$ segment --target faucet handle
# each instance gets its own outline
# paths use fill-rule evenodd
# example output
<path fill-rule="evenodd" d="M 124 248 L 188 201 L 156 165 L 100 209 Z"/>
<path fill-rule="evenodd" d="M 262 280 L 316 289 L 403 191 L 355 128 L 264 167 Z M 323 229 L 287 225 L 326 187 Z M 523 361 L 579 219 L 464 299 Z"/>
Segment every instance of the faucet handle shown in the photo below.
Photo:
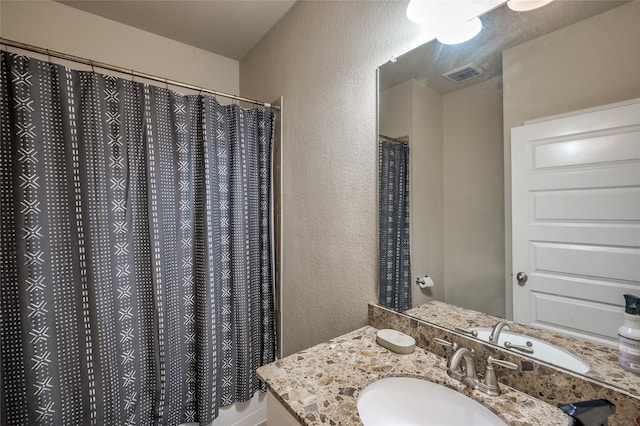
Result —
<path fill-rule="evenodd" d="M 434 338 L 434 342 L 435 342 L 445 347 L 452 347 L 453 351 L 456 351 L 458 348 L 458 344 L 455 342 L 449 342 L 443 339 L 438 338 Z"/>
<path fill-rule="evenodd" d="M 471 329 L 459 327 L 454 327 L 454 331 L 460 332 L 460 333 L 465 334 L 472 335 L 470 336 L 477 337 L 478 335 L 478 331 L 474 329 Z"/>
<path fill-rule="evenodd" d="M 518 370 L 519 366 L 517 364 L 507 361 L 499 359 L 494 358 L 490 355 L 487 359 L 487 365 L 497 365 L 514 370 Z"/>
<path fill-rule="evenodd" d="M 516 345 L 512 344 L 509 340 L 504 342 L 504 347 L 508 349 L 511 349 L 519 351 L 523 353 L 529 354 L 533 354 L 534 353 L 534 349 L 532 347 L 532 342 L 528 341 L 526 342 L 526 346 L 520 345 Z"/>
<path fill-rule="evenodd" d="M 487 365 L 499 365 L 499 366 L 507 368 L 511 370 L 515 370 L 519 369 L 518 364 L 508 361 L 506 361 L 502 359 L 496 359 L 490 355 L 487 359 Z"/>
<path fill-rule="evenodd" d="M 499 385 L 494 367 L 494 365 L 498 365 L 507 368 L 515 370 L 519 369 L 518 365 L 514 363 L 507 361 L 499 359 L 494 358 L 490 355 L 487 359 L 487 361 L 484 378 L 484 383 L 478 383 L 478 389 L 490 395 L 500 395 L 500 390 Z"/>

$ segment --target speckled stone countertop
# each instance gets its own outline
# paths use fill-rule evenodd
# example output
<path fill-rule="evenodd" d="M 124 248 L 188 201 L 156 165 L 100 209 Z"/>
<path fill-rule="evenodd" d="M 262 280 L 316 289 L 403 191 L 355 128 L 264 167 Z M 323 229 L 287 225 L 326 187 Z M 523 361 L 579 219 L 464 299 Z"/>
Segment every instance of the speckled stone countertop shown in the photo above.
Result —
<path fill-rule="evenodd" d="M 501 386 L 502 392 L 501 396 L 490 396 L 470 389 L 446 375 L 445 360 L 432 353 L 417 347 L 414 353 L 406 355 L 396 354 L 375 343 L 377 328 L 367 326 L 259 368 L 256 373 L 266 383 L 276 396 L 304 425 L 362 425 L 357 410 L 357 400 L 360 390 L 375 380 L 387 377 L 413 377 L 422 378 L 454 389 L 483 404 L 510 425 L 519 426 L 543 424 L 547 426 L 567 425 L 570 419 L 559 409 L 506 386 Z"/>
<path fill-rule="evenodd" d="M 433 342 L 435 338 L 456 342 L 475 351 L 479 371 L 483 371 L 484 363 L 488 356 L 496 354 L 508 361 L 518 363 L 522 369 L 515 371 L 504 369 L 496 370 L 500 382 L 554 406 L 564 405 L 572 402 L 605 399 L 616 405 L 615 413 L 609 416 L 609 426 L 629 426 L 634 424 L 634 419 L 640 415 L 640 397 L 610 383 L 553 366 L 508 349 L 487 343 L 460 332 L 454 332 L 451 326 L 441 326 L 435 324 L 444 324 L 452 318 L 460 318 L 460 308 L 444 304 L 439 305 L 452 308 L 439 311 L 440 316 L 435 320 L 422 320 L 384 308 L 374 304 L 369 304 L 369 325 L 378 328 L 392 328 L 414 337 L 417 345 L 441 357 L 447 357 L 451 350 Z M 473 325 L 485 327 L 487 319 L 494 321 L 496 317 L 490 317 L 484 314 L 476 313 L 470 321 L 477 321 Z M 520 331 L 514 324 L 514 330 Z"/>
<path fill-rule="evenodd" d="M 508 321 L 511 331 L 527 335 L 543 340 L 573 353 L 583 359 L 589 366 L 589 370 L 585 376 L 619 388 L 632 395 L 640 395 L 640 376 L 634 374 L 625 370 L 618 365 L 618 351 L 614 349 L 550 332 L 545 330 L 530 327 Z M 491 327 L 503 318 L 501 318 L 437 301 L 433 301 L 409 310 L 404 313 L 421 320 L 431 322 L 442 327 L 453 329 L 457 327 L 469 328 L 478 327 Z"/>

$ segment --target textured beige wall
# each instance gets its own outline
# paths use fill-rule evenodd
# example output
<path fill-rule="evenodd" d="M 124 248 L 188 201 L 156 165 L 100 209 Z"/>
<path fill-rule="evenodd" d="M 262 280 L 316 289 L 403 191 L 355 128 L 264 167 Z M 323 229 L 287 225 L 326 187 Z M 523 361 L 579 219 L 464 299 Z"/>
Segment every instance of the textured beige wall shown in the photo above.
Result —
<path fill-rule="evenodd" d="M 444 142 L 444 268 L 446 287 L 444 302 L 504 317 L 504 276 L 503 147 L 502 96 L 499 79 L 491 79 L 443 96 Z"/>
<path fill-rule="evenodd" d="M 503 52 L 504 116 L 504 137 L 505 227 L 506 273 L 509 278 L 511 274 L 511 171 L 510 160 L 511 128 L 522 125 L 527 120 L 593 107 L 640 97 L 640 1 L 635 1 L 625 5 Z M 511 281 L 507 281 L 507 316 L 511 315 L 512 310 Z"/>
<path fill-rule="evenodd" d="M 443 252 L 444 227 L 443 192 L 442 95 L 417 83 L 413 79 L 384 91 L 380 93 L 379 118 L 380 133 L 392 137 L 410 136 L 410 214 L 412 290 L 412 302 L 415 307 L 434 299 L 445 301 L 444 265 Z M 429 275 L 434 281 L 434 287 L 422 290 L 414 283 L 415 277 Z"/>
<path fill-rule="evenodd" d="M 303 1 L 295 4 L 240 64 L 241 95 L 270 100 L 284 96 L 283 189 L 283 301 L 284 355 L 289 354 L 339 335 L 365 324 L 367 319 L 367 303 L 377 301 L 377 219 L 376 68 L 390 58 L 418 45 L 418 28 L 410 23 L 398 27 L 404 18 L 407 2 L 347 2 Z"/>
<path fill-rule="evenodd" d="M 94 15 L 49 0 L 39 1 L 18 1 L 0 0 L 0 36 L 12 40 L 138 71 L 170 79 L 234 94 L 239 93 L 239 62 L 225 57 L 221 56 Z M 79 64 L 68 64 L 74 69 L 89 69 Z M 185 92 L 181 89 L 173 88 L 180 92 Z"/>

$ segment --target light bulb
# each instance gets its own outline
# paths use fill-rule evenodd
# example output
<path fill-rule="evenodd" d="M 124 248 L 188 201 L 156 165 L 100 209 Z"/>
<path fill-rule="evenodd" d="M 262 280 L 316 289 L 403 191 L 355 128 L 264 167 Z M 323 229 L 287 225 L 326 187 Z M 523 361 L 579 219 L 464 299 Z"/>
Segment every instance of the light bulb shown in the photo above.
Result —
<path fill-rule="evenodd" d="M 438 35 L 437 39 L 441 44 L 451 45 L 463 43 L 475 37 L 482 29 L 482 24 L 479 18 L 476 17 L 468 21 L 452 25 L 447 28 Z"/>
<path fill-rule="evenodd" d="M 454 19 L 458 19 L 461 14 L 464 13 L 464 6 L 455 2 L 416 0 L 411 0 L 407 8 L 406 14 L 409 20 L 416 23 L 428 26 L 438 26 L 442 24 L 442 21 L 446 21 Z"/>
<path fill-rule="evenodd" d="M 507 3 L 508 7 L 513 10 L 519 12 L 532 10 L 543 6 L 551 2 L 553 0 L 509 0 Z"/>
<path fill-rule="evenodd" d="M 505 0 L 410 0 L 406 12 L 408 19 L 416 23 L 426 25 L 433 25 L 440 24 L 444 21 L 447 23 L 454 21 L 465 21 L 481 15 L 504 3 Z"/>

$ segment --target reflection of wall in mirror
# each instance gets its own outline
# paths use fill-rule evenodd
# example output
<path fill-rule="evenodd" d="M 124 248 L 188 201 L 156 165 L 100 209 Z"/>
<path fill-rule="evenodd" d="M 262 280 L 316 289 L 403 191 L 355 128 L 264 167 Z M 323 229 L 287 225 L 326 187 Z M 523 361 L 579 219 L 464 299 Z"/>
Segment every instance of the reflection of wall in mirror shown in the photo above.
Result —
<path fill-rule="evenodd" d="M 505 198 L 505 228 L 507 288 L 507 316 L 511 311 L 511 221 L 511 201 L 510 128 L 522 125 L 527 120 L 613 103 L 640 97 L 640 54 L 637 47 L 640 42 L 640 2 L 635 1 L 510 49 L 503 51 Z"/>
<path fill-rule="evenodd" d="M 444 95 L 444 158 L 445 230 L 444 259 L 446 289 L 444 302 L 502 317 L 505 313 L 504 268 L 503 166 L 502 107 L 502 93 L 499 79 L 491 79 Z"/>

